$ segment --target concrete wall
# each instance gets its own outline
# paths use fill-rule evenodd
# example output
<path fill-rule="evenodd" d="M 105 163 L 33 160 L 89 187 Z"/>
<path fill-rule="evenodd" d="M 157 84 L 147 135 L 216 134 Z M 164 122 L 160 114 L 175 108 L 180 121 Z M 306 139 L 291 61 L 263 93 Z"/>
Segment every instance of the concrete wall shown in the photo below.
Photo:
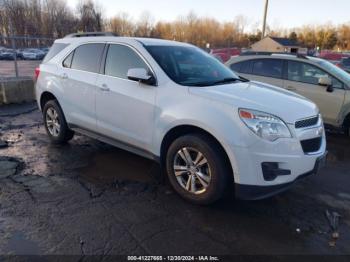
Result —
<path fill-rule="evenodd" d="M 3 104 L 19 103 L 33 101 L 35 100 L 34 82 L 32 78 L 28 77 L 29 78 L 18 78 L 20 79 L 12 78 L 0 79 L 0 105 Z"/>

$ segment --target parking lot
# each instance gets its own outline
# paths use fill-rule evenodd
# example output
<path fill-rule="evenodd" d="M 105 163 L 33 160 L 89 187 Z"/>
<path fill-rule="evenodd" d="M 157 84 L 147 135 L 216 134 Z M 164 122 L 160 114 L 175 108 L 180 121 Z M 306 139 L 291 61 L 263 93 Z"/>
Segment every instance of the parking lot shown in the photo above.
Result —
<path fill-rule="evenodd" d="M 19 60 L 17 61 L 18 65 L 18 70 L 19 76 L 33 76 L 35 68 L 42 62 L 40 61 L 31 61 Z M 0 61 L 0 78 L 3 77 L 15 77 L 14 61 Z"/>
<path fill-rule="evenodd" d="M 0 138 L 8 142 L 8 146 L 0 150 L 0 254 L 61 254 L 82 256 L 92 254 L 97 255 L 126 254 L 206 254 L 210 255 L 239 254 L 316 254 L 321 255 L 350 254 L 350 139 L 340 134 L 328 134 L 328 165 L 320 173 L 301 181 L 287 192 L 269 199 L 251 202 L 235 200 L 230 196 L 212 206 L 196 206 L 188 203 L 175 194 L 160 173 L 160 168 L 156 163 L 83 136 L 77 136 L 66 146 L 54 146 L 50 144 L 44 130 L 40 113 L 33 104 L 0 107 Z M 331 215 L 337 213 L 341 216 L 334 229 L 326 215 L 327 210 Z M 337 240 L 332 239 L 333 230 L 340 234 Z"/>

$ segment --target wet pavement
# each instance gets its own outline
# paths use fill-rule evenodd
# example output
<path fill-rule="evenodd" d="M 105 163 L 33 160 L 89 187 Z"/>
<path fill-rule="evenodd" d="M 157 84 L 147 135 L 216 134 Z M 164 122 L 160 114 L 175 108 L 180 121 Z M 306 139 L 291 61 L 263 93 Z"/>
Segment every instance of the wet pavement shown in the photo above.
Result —
<path fill-rule="evenodd" d="M 212 255 L 239 254 L 350 254 L 350 139 L 338 134 L 328 134 L 328 166 L 317 175 L 305 179 L 283 194 L 265 200 L 252 202 L 235 200 L 230 196 L 212 206 L 195 206 L 181 199 L 162 178 L 159 166 L 151 161 L 78 134 L 68 145 L 56 146 L 50 144 L 43 128 L 40 112 L 27 105 L 14 108 L 17 113 L 10 115 L 0 106 L 0 139 L 7 143 L 0 151 L 0 247 L 0 254 L 45 254 L 86 255 L 137 254 L 141 255 L 170 254 Z M 340 214 L 339 222 L 334 229 L 326 215 L 327 209 L 331 215 Z M 334 231 L 339 232 L 339 239 L 331 238 Z"/>

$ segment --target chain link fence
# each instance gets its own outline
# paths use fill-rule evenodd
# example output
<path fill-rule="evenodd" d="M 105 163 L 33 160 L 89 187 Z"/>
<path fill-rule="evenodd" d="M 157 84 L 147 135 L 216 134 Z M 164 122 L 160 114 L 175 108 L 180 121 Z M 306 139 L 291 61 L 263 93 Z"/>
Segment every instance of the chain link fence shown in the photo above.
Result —
<path fill-rule="evenodd" d="M 18 36 L 6 37 L 0 35 L 0 79 L 14 78 L 27 77 L 33 77 L 35 68 L 39 65 L 49 50 L 55 39 L 52 38 L 40 37 Z"/>

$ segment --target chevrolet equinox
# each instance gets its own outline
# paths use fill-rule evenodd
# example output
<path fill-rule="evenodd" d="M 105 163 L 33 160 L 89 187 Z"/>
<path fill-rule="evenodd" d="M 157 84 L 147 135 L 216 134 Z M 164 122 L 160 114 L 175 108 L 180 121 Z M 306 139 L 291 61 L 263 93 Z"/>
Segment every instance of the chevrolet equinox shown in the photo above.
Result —
<path fill-rule="evenodd" d="M 56 40 L 40 67 L 36 69 L 36 93 L 38 104 L 43 113 L 44 124 L 50 140 L 57 144 L 64 143 L 73 138 L 75 132 L 80 133 L 143 156 L 159 161 L 175 191 L 185 199 L 198 204 L 209 204 L 221 198 L 227 189 L 233 189 L 237 197 L 244 199 L 260 199 L 283 191 L 302 177 L 316 173 L 324 162 L 326 143 L 322 118 L 315 104 L 301 96 L 271 85 L 251 81 L 241 78 L 210 55 L 193 45 L 166 40 L 118 37 L 108 34 L 75 34 Z"/>

